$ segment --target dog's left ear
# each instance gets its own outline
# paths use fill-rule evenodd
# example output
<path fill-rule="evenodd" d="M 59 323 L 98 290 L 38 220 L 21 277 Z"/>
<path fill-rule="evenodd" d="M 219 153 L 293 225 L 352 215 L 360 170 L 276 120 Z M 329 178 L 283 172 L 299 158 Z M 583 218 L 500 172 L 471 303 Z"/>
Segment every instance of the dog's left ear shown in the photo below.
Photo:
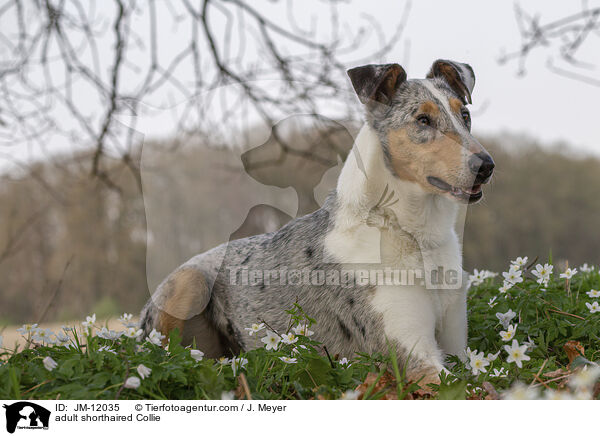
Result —
<path fill-rule="evenodd" d="M 430 79 L 436 77 L 442 78 L 451 88 L 462 99 L 464 104 L 472 103 L 471 96 L 475 83 L 475 76 L 473 70 L 470 65 L 447 60 L 436 60 L 433 64 L 429 72 L 426 77 Z"/>

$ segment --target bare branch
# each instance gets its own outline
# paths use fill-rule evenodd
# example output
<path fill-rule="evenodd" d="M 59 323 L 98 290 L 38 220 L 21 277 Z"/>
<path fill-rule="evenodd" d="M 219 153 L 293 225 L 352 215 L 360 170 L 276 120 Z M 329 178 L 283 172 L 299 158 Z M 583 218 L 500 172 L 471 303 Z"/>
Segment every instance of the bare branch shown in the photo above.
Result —
<path fill-rule="evenodd" d="M 391 38 L 386 39 L 377 21 L 365 15 L 366 25 L 356 28 L 340 21 L 340 9 L 350 5 L 336 0 L 325 0 L 323 9 L 312 17 L 308 26 L 298 21 L 293 2 L 274 0 L 287 8 L 284 21 L 271 14 L 271 8 L 261 8 L 246 0 L 219 0 L 156 2 L 122 1 L 102 2 L 102 8 L 83 0 L 43 0 L 27 3 L 16 0 L 7 0 L 0 8 L 0 17 L 15 25 L 0 29 L 0 51 L 7 54 L 0 63 L 0 142 L 15 147 L 26 147 L 52 154 L 57 147 L 92 150 L 88 171 L 112 189 L 119 190 L 107 169 L 106 160 L 118 158 L 131 172 L 140 171 L 129 158 L 136 146 L 136 118 L 152 111 L 170 110 L 178 106 L 171 132 L 182 137 L 206 130 L 229 145 L 233 134 L 243 135 L 257 119 L 270 128 L 277 120 L 293 114 L 318 114 L 321 101 L 334 97 L 338 100 L 349 97 L 340 94 L 340 89 L 348 89 L 345 76 L 347 65 L 358 62 L 347 58 L 374 37 L 380 48 L 361 63 L 378 60 L 393 48 L 401 36 L 409 13 L 410 2 L 400 6 L 399 24 Z M 321 158 L 310 151 L 296 151 L 279 136 L 282 154 L 291 153 L 319 162 Z M 356 105 L 346 104 L 342 116 L 348 118 L 357 117 Z M 126 129 L 117 120 L 121 115 L 134 120 Z M 217 89 L 229 86 L 236 91 L 225 98 Z M 215 115 L 214 104 L 223 107 L 221 120 Z M 322 25 L 330 27 L 330 32 L 319 32 Z M 267 78 L 275 87 L 260 82 Z M 169 45 L 175 39 L 184 44 Z"/>
<path fill-rule="evenodd" d="M 527 14 L 519 5 L 515 6 L 515 15 L 521 37 L 521 43 L 518 49 L 505 54 L 500 57 L 499 62 L 504 63 L 514 61 L 519 65 L 519 74 L 526 74 L 526 61 L 532 52 L 543 49 L 550 53 L 547 60 L 546 65 L 549 70 L 562 76 L 594 86 L 600 86 L 600 77 L 593 77 L 588 74 L 583 74 L 581 70 L 595 71 L 597 66 L 593 61 L 585 61 L 578 58 L 578 54 L 584 46 L 591 46 L 600 35 L 600 8 L 588 8 L 585 2 L 580 11 L 558 19 L 542 24 L 540 16 Z M 557 65 L 557 61 L 563 63 L 565 67 Z"/>

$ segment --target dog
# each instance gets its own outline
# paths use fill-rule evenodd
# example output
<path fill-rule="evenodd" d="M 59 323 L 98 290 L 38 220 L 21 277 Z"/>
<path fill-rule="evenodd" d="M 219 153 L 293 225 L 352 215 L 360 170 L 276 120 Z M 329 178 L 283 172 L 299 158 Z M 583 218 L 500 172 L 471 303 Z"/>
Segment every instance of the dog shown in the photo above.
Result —
<path fill-rule="evenodd" d="M 244 329 L 263 320 L 276 331 L 286 331 L 288 320 L 285 311 L 296 302 L 315 320 L 314 339 L 323 342 L 332 353 L 350 357 L 358 353 L 388 352 L 389 343 L 393 345 L 410 378 L 438 383 L 446 355 L 461 355 L 467 346 L 466 282 L 463 271 L 460 241 L 454 228 L 460 205 L 478 202 L 483 196 L 482 187 L 492 176 L 495 164 L 491 156 L 471 134 L 471 118 L 467 108 L 476 80 L 470 65 L 447 60 L 436 60 L 425 79 L 409 79 L 399 64 L 367 65 L 350 69 L 347 73 L 364 110 L 366 120 L 341 171 L 336 188 L 316 212 L 295 219 L 277 231 L 232 241 L 194 257 L 179 267 L 161 283 L 140 314 L 140 326 L 146 334 L 154 328 L 166 335 L 177 327 L 187 345 L 194 342 L 209 358 L 235 354 L 261 345 Z M 391 271 L 421 271 L 416 276 L 426 280 L 401 281 L 381 278 L 378 274 Z M 454 280 L 439 284 L 427 277 L 441 271 Z M 348 271 L 355 271 L 350 280 Z"/>

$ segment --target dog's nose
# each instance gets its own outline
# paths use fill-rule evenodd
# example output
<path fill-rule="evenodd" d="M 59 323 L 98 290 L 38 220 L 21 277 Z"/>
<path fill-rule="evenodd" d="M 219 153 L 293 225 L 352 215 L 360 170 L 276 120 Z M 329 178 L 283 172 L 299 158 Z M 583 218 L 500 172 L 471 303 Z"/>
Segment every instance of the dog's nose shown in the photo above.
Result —
<path fill-rule="evenodd" d="M 476 181 L 484 181 L 488 179 L 493 173 L 494 167 L 495 169 L 495 164 L 491 156 L 484 152 L 472 154 L 468 161 L 469 168 L 472 173 L 476 176 Z"/>

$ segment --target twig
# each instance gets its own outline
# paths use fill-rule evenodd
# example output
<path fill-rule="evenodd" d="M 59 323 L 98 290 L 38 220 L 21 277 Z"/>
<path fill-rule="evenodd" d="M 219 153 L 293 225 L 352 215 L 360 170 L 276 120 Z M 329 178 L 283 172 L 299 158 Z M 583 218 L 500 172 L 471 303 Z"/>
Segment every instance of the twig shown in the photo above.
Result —
<path fill-rule="evenodd" d="M 535 382 L 535 378 L 536 379 L 541 382 L 547 387 L 545 384 L 539 377 L 545 366 L 548 361 L 548 359 L 544 359 L 546 360 L 544 361 L 536 375 L 534 375 L 534 381 L 533 379 L 530 385 L 531 388 L 531 386 Z"/>
<path fill-rule="evenodd" d="M 582 317 L 577 315 L 562 311 L 549 308 L 548 311 L 574 317 L 581 320 L 585 320 L 586 319 Z"/>
<path fill-rule="evenodd" d="M 498 393 L 490 382 L 486 381 L 482 383 L 482 385 L 483 389 L 488 393 L 491 400 L 498 400 L 501 398 L 500 397 Z"/>
<path fill-rule="evenodd" d="M 244 373 L 240 373 L 239 377 L 238 375 L 238 380 L 242 387 L 246 396 L 247 401 L 248 400 L 252 400 L 252 396 L 245 376 Z"/>
<path fill-rule="evenodd" d="M 40 324 L 43 320 L 47 314 L 52 304 L 56 298 L 62 286 L 65 274 L 71 263 L 73 256 L 67 261 L 60 278 L 58 282 L 53 295 L 39 317 L 37 323 Z"/>
<path fill-rule="evenodd" d="M 335 365 L 328 351 L 326 346 L 324 345 L 323 344 L 323 348 L 329 361 L 332 368 L 335 368 Z"/>
<path fill-rule="evenodd" d="M 259 322 L 264 323 L 267 328 L 277 334 L 277 335 L 281 336 L 278 332 L 277 330 L 276 330 L 272 327 L 263 319 L 259 319 Z"/>
<path fill-rule="evenodd" d="M 565 375 L 548 380 L 545 381 L 545 383 L 549 383 L 563 379 L 571 376 L 571 374 L 566 374 L 568 375 Z M 532 387 L 537 387 L 543 384 L 544 383 L 540 383 L 536 384 L 531 386 Z"/>
<path fill-rule="evenodd" d="M 115 399 L 116 400 L 118 400 L 120 395 L 124 388 L 130 372 L 129 362 L 127 362 L 126 372 L 124 378 L 124 380 L 116 394 Z"/>

